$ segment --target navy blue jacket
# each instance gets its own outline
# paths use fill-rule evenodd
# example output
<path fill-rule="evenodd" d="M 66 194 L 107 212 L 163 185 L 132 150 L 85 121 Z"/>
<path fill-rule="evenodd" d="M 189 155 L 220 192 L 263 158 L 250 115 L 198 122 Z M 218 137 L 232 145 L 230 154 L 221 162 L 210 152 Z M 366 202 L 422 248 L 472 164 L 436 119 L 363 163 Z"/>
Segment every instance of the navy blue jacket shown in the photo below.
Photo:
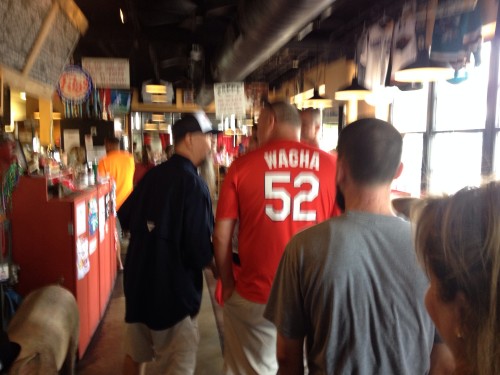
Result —
<path fill-rule="evenodd" d="M 124 267 L 124 292 L 126 299 L 126 323 L 143 323 L 153 330 L 162 330 L 173 326 L 187 316 L 194 316 L 199 312 L 203 285 L 202 269 L 209 264 L 213 255 L 213 248 L 211 240 L 214 222 L 209 189 L 191 161 L 179 155 L 175 155 L 166 162 L 149 170 L 117 212 L 122 228 L 130 231 L 131 236 Z"/>

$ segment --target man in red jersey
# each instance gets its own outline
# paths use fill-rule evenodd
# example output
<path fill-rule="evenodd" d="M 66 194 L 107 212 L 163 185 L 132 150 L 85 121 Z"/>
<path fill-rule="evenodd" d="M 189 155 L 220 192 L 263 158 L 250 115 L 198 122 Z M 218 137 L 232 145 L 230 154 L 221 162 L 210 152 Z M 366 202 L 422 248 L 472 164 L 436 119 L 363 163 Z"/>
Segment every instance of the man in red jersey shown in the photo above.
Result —
<path fill-rule="evenodd" d="M 339 210 L 335 203 L 336 187 L 335 183 L 336 161 L 335 157 L 315 147 L 300 142 L 301 118 L 296 108 L 283 102 L 278 102 L 261 109 L 258 125 L 259 148 L 235 160 L 229 169 L 223 184 L 218 203 L 214 238 L 215 256 L 223 287 L 224 313 L 224 369 L 226 374 L 277 374 L 276 351 L 276 331 L 274 326 L 263 317 L 271 286 L 285 246 L 294 234 L 301 230 L 339 214 Z M 239 220 L 239 253 L 241 268 L 237 282 L 233 278 L 232 265 L 231 239 L 236 220 Z"/>

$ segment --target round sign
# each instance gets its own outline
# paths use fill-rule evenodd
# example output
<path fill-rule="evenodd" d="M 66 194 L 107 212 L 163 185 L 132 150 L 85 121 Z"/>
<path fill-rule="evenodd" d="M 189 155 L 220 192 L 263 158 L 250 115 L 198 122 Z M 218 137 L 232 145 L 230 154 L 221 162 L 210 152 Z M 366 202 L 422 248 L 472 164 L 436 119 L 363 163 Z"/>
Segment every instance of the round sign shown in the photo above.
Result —
<path fill-rule="evenodd" d="M 80 67 L 75 65 L 70 65 L 65 67 L 65 68 L 59 79 L 57 89 L 62 101 L 76 103 L 82 103 L 86 101 L 90 94 L 92 89 L 92 81 L 90 75 Z"/>

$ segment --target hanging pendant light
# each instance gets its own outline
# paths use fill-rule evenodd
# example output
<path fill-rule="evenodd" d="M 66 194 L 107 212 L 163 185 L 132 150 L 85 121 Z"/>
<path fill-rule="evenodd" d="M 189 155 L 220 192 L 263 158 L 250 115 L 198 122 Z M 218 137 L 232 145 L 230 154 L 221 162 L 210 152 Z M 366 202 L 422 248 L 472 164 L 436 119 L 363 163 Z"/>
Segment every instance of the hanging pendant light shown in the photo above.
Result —
<path fill-rule="evenodd" d="M 341 88 L 335 92 L 335 100 L 342 101 L 357 101 L 364 100 L 372 92 L 358 82 L 358 66 L 359 62 L 357 57 L 358 53 L 357 48 L 355 48 L 354 53 L 354 75 L 352 79 L 351 85 L 347 86 Z"/>
<path fill-rule="evenodd" d="M 430 59 L 430 54 L 437 10 L 438 0 L 431 0 L 427 3 L 425 27 L 425 34 L 422 33 L 417 36 L 417 44 L 418 48 L 417 57 L 415 61 L 395 73 L 394 77 L 397 82 L 432 82 L 451 79 L 454 77 L 454 71 L 448 63 L 434 61 Z"/>
<path fill-rule="evenodd" d="M 449 64 L 441 62 L 437 62 L 430 59 L 428 50 L 424 49 L 419 51 L 416 60 L 402 69 L 396 72 L 394 77 L 397 82 L 433 82 L 435 81 L 452 79 L 454 76 L 454 71 Z"/>
<path fill-rule="evenodd" d="M 313 96 L 305 100 L 304 100 L 302 104 L 303 108 L 319 108 L 317 109 L 331 108 L 333 105 L 332 100 L 319 94 L 319 90 L 316 86 L 313 91 Z"/>
<path fill-rule="evenodd" d="M 359 84 L 357 76 L 353 77 L 351 85 L 342 88 L 335 92 L 335 100 L 343 101 L 347 101 L 356 100 L 354 101 L 364 100 L 372 92 L 360 84 Z"/>

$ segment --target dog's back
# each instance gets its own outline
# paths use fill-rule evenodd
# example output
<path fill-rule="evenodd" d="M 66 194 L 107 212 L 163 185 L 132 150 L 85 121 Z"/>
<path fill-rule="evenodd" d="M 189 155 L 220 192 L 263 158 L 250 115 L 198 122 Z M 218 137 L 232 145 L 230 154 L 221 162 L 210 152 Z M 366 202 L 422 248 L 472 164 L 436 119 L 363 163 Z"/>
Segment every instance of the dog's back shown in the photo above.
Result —
<path fill-rule="evenodd" d="M 51 285 L 35 290 L 27 296 L 12 319 L 8 327 L 8 333 L 10 340 L 21 345 L 21 352 L 11 368 L 8 374 L 57 374 L 59 370 L 64 374 L 74 374 L 74 361 L 78 343 L 79 323 L 78 309 L 75 298 L 67 289 L 55 285 Z"/>

